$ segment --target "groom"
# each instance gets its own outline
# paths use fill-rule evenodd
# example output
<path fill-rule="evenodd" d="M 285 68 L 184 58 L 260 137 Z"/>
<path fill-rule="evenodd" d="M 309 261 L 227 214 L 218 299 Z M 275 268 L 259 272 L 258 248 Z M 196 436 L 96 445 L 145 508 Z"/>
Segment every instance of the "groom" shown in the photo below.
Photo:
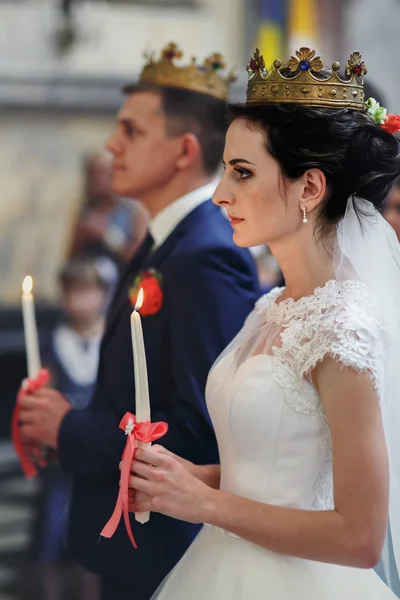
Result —
<path fill-rule="evenodd" d="M 117 126 L 106 147 L 114 156 L 114 192 L 121 196 L 139 198 L 151 214 L 148 236 L 123 275 L 109 312 L 101 353 L 96 390 L 91 405 L 83 410 L 72 410 L 67 400 L 54 390 L 43 389 L 24 397 L 21 427 L 25 442 L 45 444 L 56 449 L 63 469 L 74 475 L 69 541 L 72 553 L 81 564 L 103 576 L 103 600 L 148 600 L 163 579 L 178 561 L 198 532 L 199 527 L 153 513 L 145 526 L 132 520 L 132 528 L 139 550 L 134 550 L 122 524 L 112 539 L 99 539 L 100 532 L 112 513 L 118 493 L 119 465 L 126 438 L 117 425 L 126 411 L 135 411 L 130 319 L 135 283 L 142 281 L 148 297 L 141 314 L 147 357 L 152 421 L 167 421 L 170 430 L 160 443 L 179 455 L 198 464 L 218 463 L 218 449 L 204 399 L 207 375 L 214 361 L 239 330 L 259 295 L 255 267 L 248 251 L 234 246 L 230 224 L 210 199 L 214 188 L 213 179 L 221 162 L 227 121 L 228 80 L 221 75 L 224 66 L 220 55 L 215 54 L 201 66 L 176 64 L 182 53 L 171 43 L 163 52 L 160 60 L 149 59 L 138 83 L 125 87 L 126 100 L 119 113 Z"/>

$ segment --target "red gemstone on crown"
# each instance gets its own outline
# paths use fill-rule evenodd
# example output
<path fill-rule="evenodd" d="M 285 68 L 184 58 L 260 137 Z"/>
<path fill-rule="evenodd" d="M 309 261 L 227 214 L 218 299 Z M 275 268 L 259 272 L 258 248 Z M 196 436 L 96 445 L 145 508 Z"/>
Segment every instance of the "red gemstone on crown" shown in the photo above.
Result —
<path fill-rule="evenodd" d="M 358 76 L 362 75 L 363 71 L 363 70 L 362 66 L 358 64 L 354 68 L 354 73 Z"/>
<path fill-rule="evenodd" d="M 251 71 L 256 71 L 259 67 L 258 61 L 254 60 L 256 59 L 251 59 L 249 63 L 249 67 Z"/>

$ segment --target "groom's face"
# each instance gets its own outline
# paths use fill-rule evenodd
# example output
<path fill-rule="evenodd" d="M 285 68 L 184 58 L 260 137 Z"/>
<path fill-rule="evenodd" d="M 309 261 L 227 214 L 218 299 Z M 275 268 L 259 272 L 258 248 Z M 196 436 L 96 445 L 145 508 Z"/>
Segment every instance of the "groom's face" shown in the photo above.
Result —
<path fill-rule="evenodd" d="M 162 190 L 165 186 L 174 176 L 176 172 L 176 161 L 181 149 L 180 137 L 172 137 L 167 135 L 166 118 L 162 106 L 162 97 L 156 92 L 141 91 L 130 94 L 127 98 L 119 113 L 117 126 L 108 141 L 106 147 L 112 154 L 114 158 L 113 167 L 113 190 L 116 195 L 139 199 L 145 202 L 147 198 Z"/>

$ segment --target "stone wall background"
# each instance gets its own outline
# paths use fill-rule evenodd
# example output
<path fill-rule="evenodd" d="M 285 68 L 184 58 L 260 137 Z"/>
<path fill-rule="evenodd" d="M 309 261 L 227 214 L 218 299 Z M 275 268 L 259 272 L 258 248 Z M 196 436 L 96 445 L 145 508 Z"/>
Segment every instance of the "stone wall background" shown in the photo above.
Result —
<path fill-rule="evenodd" d="M 100 149 L 113 124 L 113 118 L 109 116 L 54 114 L 44 112 L 37 114 L 33 111 L 15 111 L 11 113 L 0 114 L 0 180 L 1 184 L 0 217 L 0 303 L 11 304 L 19 301 L 22 279 L 27 273 L 33 276 L 38 300 L 52 300 L 57 296 L 56 275 L 63 262 L 70 241 L 71 229 L 82 200 L 82 162 L 85 154 Z"/>

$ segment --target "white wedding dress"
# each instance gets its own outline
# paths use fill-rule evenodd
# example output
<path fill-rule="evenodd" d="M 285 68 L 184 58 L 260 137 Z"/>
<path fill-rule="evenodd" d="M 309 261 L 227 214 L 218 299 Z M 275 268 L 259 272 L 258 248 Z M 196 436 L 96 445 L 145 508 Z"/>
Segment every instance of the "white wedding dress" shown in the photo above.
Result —
<path fill-rule="evenodd" d="M 317 392 L 308 377 L 313 367 L 327 355 L 333 356 L 345 367 L 369 372 L 381 401 L 385 358 L 383 349 L 384 319 L 367 287 L 362 283 L 354 281 L 330 281 L 311 296 L 296 301 L 288 300 L 276 303 L 282 291 L 278 289 L 261 298 L 239 334 L 217 361 L 210 374 L 207 386 L 207 401 L 219 444 L 221 464 L 221 489 L 262 503 L 308 510 L 323 510 L 333 508 L 332 461 L 329 431 L 322 404 Z M 373 571 L 316 562 L 274 553 L 220 529 L 205 525 L 182 559 L 153 596 L 153 600 L 392 600 L 397 598 Z"/>

